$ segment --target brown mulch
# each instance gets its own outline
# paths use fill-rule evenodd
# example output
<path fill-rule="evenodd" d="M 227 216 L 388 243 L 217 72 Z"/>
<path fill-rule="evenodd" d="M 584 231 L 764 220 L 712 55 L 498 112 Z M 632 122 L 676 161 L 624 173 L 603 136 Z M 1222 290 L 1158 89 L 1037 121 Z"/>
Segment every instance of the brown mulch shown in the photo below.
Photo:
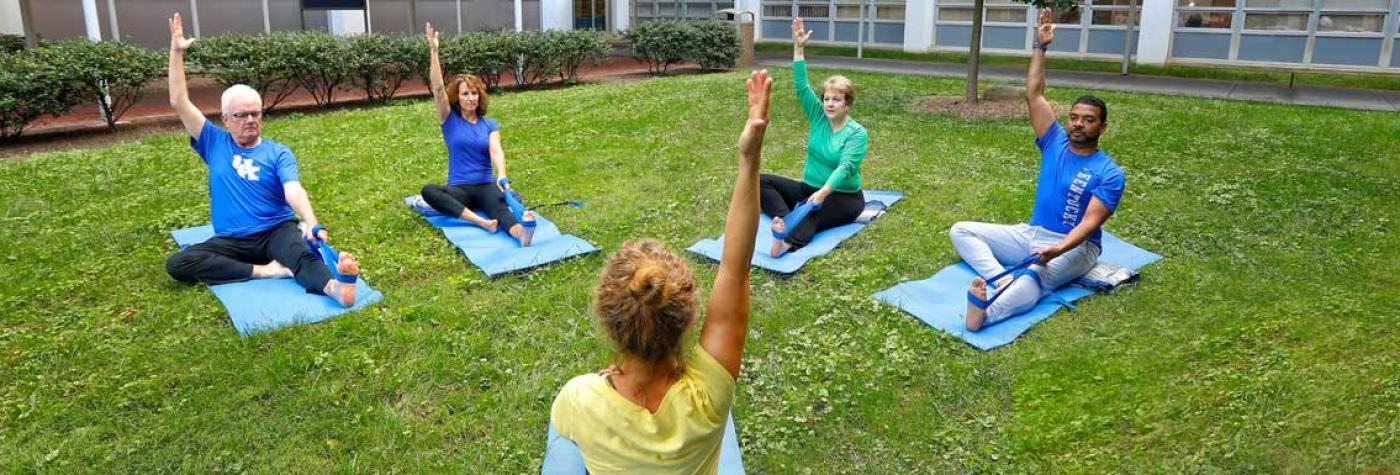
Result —
<path fill-rule="evenodd" d="M 976 103 L 967 103 L 964 96 L 938 96 L 922 100 L 914 106 L 914 112 L 919 113 L 941 113 L 955 116 L 965 120 L 993 120 L 1027 118 L 1028 114 L 1026 103 L 1021 100 L 997 101 L 981 100 Z M 1052 104 L 1057 117 L 1067 113 L 1068 109 L 1062 105 Z"/>

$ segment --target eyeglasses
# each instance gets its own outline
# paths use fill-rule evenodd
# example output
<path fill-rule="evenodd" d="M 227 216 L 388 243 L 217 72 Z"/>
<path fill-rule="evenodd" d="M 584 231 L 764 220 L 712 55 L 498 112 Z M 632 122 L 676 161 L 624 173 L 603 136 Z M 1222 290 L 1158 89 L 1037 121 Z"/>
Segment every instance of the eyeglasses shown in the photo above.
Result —
<path fill-rule="evenodd" d="M 260 120 L 263 115 L 263 111 L 250 111 L 246 112 L 239 112 L 226 114 L 235 119 L 240 121 L 255 120 Z"/>

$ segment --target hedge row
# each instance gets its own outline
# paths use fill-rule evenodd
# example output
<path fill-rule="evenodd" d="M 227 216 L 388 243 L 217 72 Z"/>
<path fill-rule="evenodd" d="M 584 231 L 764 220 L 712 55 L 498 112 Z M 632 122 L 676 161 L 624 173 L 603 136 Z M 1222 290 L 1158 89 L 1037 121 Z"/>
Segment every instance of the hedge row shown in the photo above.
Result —
<path fill-rule="evenodd" d="M 366 35 L 344 38 L 318 31 L 259 35 L 232 34 L 199 39 L 186 54 L 190 73 L 209 76 L 222 85 L 247 84 L 262 93 L 265 110 L 273 110 L 296 89 L 306 90 L 318 105 L 331 104 L 339 92 L 359 89 L 372 101 L 389 101 L 406 82 L 416 79 L 427 82 L 428 48 L 421 36 Z M 0 140 L 19 136 L 27 125 L 42 117 L 60 115 L 83 103 L 100 103 L 111 128 L 132 104 L 148 93 L 147 84 L 165 74 L 165 55 L 120 42 L 73 40 L 45 43 L 11 53 L 0 52 Z M 589 31 L 499 32 L 475 32 L 443 38 L 440 53 L 445 75 L 471 73 L 480 76 L 490 88 L 497 88 L 504 74 L 511 74 L 517 85 L 534 86 L 556 81 L 575 82 L 581 65 L 595 64 L 613 49 L 606 33 Z M 635 54 L 647 62 L 652 73 L 665 73 L 672 64 L 691 60 L 706 69 L 731 68 L 739 57 L 739 41 L 732 24 L 710 20 L 697 22 L 656 21 L 645 23 L 624 34 L 633 43 Z"/>
<path fill-rule="evenodd" d="M 656 20 L 643 23 L 625 32 L 624 36 L 633 46 L 634 56 L 647 63 L 652 74 L 665 74 L 673 64 L 690 61 L 708 70 L 733 68 L 740 56 L 740 40 L 733 23 L 714 20 L 688 21 L 666 20 Z"/>
<path fill-rule="evenodd" d="M 0 140 L 20 136 L 28 124 L 42 117 L 62 114 L 81 104 L 99 104 L 109 127 L 115 129 L 116 122 L 128 109 L 148 93 L 147 83 L 163 74 L 165 58 L 161 54 L 120 42 L 91 42 L 81 39 L 42 43 L 35 47 L 8 54 L 0 54 Z"/>

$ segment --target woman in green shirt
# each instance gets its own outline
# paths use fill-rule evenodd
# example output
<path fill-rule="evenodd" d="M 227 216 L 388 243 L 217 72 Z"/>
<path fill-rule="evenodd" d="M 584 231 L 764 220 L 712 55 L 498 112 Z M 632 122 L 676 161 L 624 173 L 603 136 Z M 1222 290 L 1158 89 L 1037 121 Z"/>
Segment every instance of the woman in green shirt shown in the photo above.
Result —
<path fill-rule="evenodd" d="M 810 87 L 803 49 L 811 34 L 811 30 L 804 30 L 802 18 L 794 18 L 792 25 L 794 48 L 794 86 L 798 100 L 809 124 L 809 137 L 806 163 L 801 181 L 763 173 L 760 182 L 762 211 L 773 218 L 773 232 L 787 234 L 783 240 L 775 239 L 769 255 L 775 257 L 808 244 L 816 232 L 855 221 L 864 209 L 865 201 L 861 189 L 860 166 L 866 155 L 868 138 L 865 128 L 848 115 L 854 99 L 854 87 L 850 80 L 840 75 L 831 76 L 823 84 L 821 97 Z M 787 230 L 783 219 L 796 206 L 805 201 L 821 206 L 814 210 L 792 230 Z"/>

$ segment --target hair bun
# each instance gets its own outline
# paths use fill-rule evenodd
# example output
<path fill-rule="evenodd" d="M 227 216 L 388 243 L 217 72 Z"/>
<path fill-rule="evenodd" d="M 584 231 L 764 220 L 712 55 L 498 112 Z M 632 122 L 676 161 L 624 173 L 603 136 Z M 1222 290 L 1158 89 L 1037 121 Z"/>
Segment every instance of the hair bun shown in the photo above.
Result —
<path fill-rule="evenodd" d="M 636 300 L 652 305 L 657 305 L 674 294 L 674 284 L 669 282 L 667 269 L 664 264 L 655 260 L 648 259 L 639 264 L 631 277 L 628 287 L 629 291 Z"/>

